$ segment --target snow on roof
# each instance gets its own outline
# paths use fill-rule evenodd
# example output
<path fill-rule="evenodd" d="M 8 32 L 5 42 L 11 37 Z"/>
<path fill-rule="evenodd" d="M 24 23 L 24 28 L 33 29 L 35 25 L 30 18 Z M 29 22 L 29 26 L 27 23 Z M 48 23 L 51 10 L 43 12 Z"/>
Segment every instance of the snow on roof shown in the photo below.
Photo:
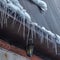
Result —
<path fill-rule="evenodd" d="M 33 2 L 39 6 L 42 10 L 42 11 L 46 11 L 47 10 L 47 6 L 46 2 L 45 2 L 41 0 L 32 0 Z"/>

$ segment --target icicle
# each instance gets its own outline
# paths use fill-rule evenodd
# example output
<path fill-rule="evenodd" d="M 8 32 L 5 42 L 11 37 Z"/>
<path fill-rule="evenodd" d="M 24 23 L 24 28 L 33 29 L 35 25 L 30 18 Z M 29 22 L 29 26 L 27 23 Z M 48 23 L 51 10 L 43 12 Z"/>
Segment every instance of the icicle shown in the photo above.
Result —
<path fill-rule="evenodd" d="M 25 39 L 25 16 L 23 20 L 23 26 L 24 24 L 23 29 L 23 36 Z"/>
<path fill-rule="evenodd" d="M 48 30 L 44 27 L 41 28 L 50 35 L 52 36 L 50 37 L 55 37 L 55 34 Z"/>
<path fill-rule="evenodd" d="M 4 1 L 0 0 L 0 5 L 1 9 L 5 9 L 6 4 L 6 0 L 2 0 Z M 4 17 L 3 19 L 4 13 L 4 11 L 2 11 L 1 16 L 2 20 L 1 21 L 1 28 L 3 28 L 3 24 L 5 23 L 3 23 Z"/>
<path fill-rule="evenodd" d="M 27 37 L 28 37 L 28 40 L 27 40 L 27 54 L 28 56 L 32 56 L 33 55 L 33 49 L 34 49 L 34 46 L 33 46 L 33 26 L 31 24 L 29 25 L 30 26 L 30 30 L 28 30 L 28 34 Z M 31 34 L 30 33 L 31 33 Z M 30 35 L 30 36 L 29 36 Z"/>
<path fill-rule="evenodd" d="M 3 23 L 4 25 L 3 20 L 4 22 L 4 16 L 3 18 L 4 14 L 4 11 L 2 11 L 1 16 L 1 28 L 3 28 Z"/>
<path fill-rule="evenodd" d="M 5 10 L 5 14 L 4 18 L 5 16 L 4 23 L 4 25 L 5 23 L 7 28 L 7 13 L 6 15 L 7 11 L 7 7 L 5 5 L 4 10 Z"/>
<path fill-rule="evenodd" d="M 56 34 L 56 39 L 57 37 L 56 43 L 59 44 L 60 44 L 60 36 Z"/>
<path fill-rule="evenodd" d="M 6 8 L 9 8 L 16 13 L 19 14 L 19 15 L 23 20 L 25 16 L 24 17 L 24 12 L 23 11 L 18 8 L 20 7 L 18 7 L 11 3 L 13 2 L 9 1 L 8 5 L 7 3 L 8 7 Z M 16 15 L 15 16 L 16 18 Z"/>
<path fill-rule="evenodd" d="M 18 34 L 20 32 L 21 24 L 21 22 L 18 29 Z"/>
<path fill-rule="evenodd" d="M 25 15 L 25 19 L 29 21 L 31 21 L 31 18 L 29 14 L 25 11 L 24 13 Z"/>
<path fill-rule="evenodd" d="M 37 23 L 33 22 L 32 23 L 35 35 L 34 33 L 34 35 L 36 39 L 36 34 L 37 30 L 36 32 L 35 27 L 38 27 L 40 29 L 41 28 Z M 39 32 L 39 34 L 40 34 L 40 33 Z"/>
<path fill-rule="evenodd" d="M 0 0 L 0 3 L 5 6 L 6 6 L 7 2 L 6 0 Z"/>
<path fill-rule="evenodd" d="M 33 29 L 35 34 L 34 35 L 35 39 L 36 38 L 36 34 L 35 27 L 39 24 L 32 22 L 31 24 L 33 25 Z"/>
<path fill-rule="evenodd" d="M 33 2 L 39 6 L 42 10 L 42 11 L 46 11 L 47 9 L 47 5 L 44 1 L 40 0 L 32 0 L 32 2 Z"/>

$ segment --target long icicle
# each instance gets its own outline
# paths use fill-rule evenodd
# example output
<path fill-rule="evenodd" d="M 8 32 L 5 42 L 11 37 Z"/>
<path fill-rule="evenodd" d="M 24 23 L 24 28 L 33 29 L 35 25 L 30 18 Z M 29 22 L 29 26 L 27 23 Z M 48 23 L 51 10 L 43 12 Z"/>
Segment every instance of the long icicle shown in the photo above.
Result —
<path fill-rule="evenodd" d="M 12 26 L 13 27 L 14 27 L 14 23 L 16 19 L 16 12 L 15 12 L 13 21 Z"/>
<path fill-rule="evenodd" d="M 5 15 L 4 18 L 5 16 L 4 25 L 5 23 L 7 28 L 7 13 L 6 15 L 7 11 L 7 7 L 4 7 L 5 11 Z"/>
<path fill-rule="evenodd" d="M 4 11 L 2 11 L 1 16 L 1 28 L 3 28 L 3 21 L 4 17 L 3 19 L 4 13 Z"/>

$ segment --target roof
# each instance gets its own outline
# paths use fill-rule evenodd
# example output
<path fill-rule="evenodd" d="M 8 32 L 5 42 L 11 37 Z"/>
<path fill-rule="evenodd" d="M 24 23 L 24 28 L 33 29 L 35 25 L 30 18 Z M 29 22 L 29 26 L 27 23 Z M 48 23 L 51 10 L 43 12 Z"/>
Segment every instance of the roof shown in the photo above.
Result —
<path fill-rule="evenodd" d="M 16 46 L 20 48 L 23 48 L 24 49 L 26 47 L 26 37 L 28 32 L 27 30 L 30 29 L 26 27 L 26 36 L 23 38 L 23 34 L 22 33 L 23 33 L 23 30 L 25 30 L 23 29 L 23 24 L 21 25 L 21 30 L 18 32 L 18 29 L 19 29 L 20 24 L 22 24 L 20 22 L 16 20 L 16 21 L 14 21 L 14 25 L 12 26 L 13 18 L 11 16 L 7 19 L 7 27 L 5 26 L 5 24 L 3 24 L 3 28 L 0 27 L 0 35 L 3 36 L 4 38 L 7 38 L 7 40 L 4 41 L 6 41 L 9 42 L 10 44 L 14 44 Z M 49 25 L 48 25 L 48 22 L 47 25 L 45 25 L 46 23 L 45 22 L 48 21 L 48 18 L 51 20 L 55 21 L 52 18 L 52 15 L 51 12 L 49 12 L 50 14 L 48 14 L 48 11 L 43 15 L 41 13 L 39 13 L 40 12 L 39 9 L 37 8 L 38 7 L 26 0 L 22 0 L 21 3 L 28 12 L 29 14 L 31 14 L 31 17 L 32 17 L 32 21 L 36 21 L 37 23 L 41 26 L 45 26 L 46 28 L 50 30 L 50 28 L 48 27 Z M 45 40 L 43 41 L 43 44 L 40 44 L 40 38 L 39 35 L 36 33 L 37 36 L 36 38 L 34 37 L 34 45 L 36 50 L 40 52 L 40 50 L 43 51 L 43 54 L 49 55 L 49 56 L 54 57 L 54 58 L 57 57 L 58 58 L 60 55 L 58 56 L 56 55 L 55 46 L 53 43 L 52 46 L 53 46 L 53 48 L 51 47 L 51 44 L 49 46 L 52 48 L 52 50 L 50 48 L 47 48 L 47 46 L 46 43 L 44 42 Z M 60 53 L 60 49 L 58 49 Z M 49 44 L 51 41 L 49 41 Z M 37 13 L 37 14 L 34 14 Z M 46 46 L 44 47 L 44 46 Z M 31 9 L 32 8 L 32 9 Z M 51 14 L 51 15 L 50 14 Z M 50 16 L 49 16 L 50 15 Z M 48 17 L 47 17 L 48 16 Z M 46 18 L 46 19 L 45 19 Z M 39 22 L 40 21 L 40 22 Z M 39 22 L 39 23 L 38 23 Z M 51 25 L 51 24 L 50 25 Z M 53 25 L 52 25 L 53 26 Z M 24 39 L 25 38 L 25 39 Z M 46 40 L 47 41 L 47 40 Z M 60 46 L 60 45 L 59 45 Z M 54 49 L 54 50 L 53 49 Z"/>
<path fill-rule="evenodd" d="M 47 3 L 48 9 L 44 14 L 41 14 L 39 9 L 36 5 L 32 3 L 28 0 L 19 0 L 21 4 L 27 11 L 31 16 L 32 20 L 32 21 L 36 22 L 41 26 L 43 26 L 47 29 L 51 31 L 56 34 L 60 35 L 60 27 L 59 29 L 60 23 L 60 8 L 59 3 L 60 5 L 60 0 L 56 1 L 58 0 L 42 0 L 45 1 Z"/>

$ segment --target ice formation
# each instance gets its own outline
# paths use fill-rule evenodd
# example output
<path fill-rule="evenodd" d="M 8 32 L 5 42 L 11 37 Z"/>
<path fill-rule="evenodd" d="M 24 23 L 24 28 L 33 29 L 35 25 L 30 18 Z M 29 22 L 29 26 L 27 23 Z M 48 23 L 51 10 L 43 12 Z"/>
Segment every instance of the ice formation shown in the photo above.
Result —
<path fill-rule="evenodd" d="M 33 22 L 33 24 L 32 22 L 33 26 L 38 26 L 36 27 L 41 28 L 37 23 Z"/>
<path fill-rule="evenodd" d="M 29 14 L 25 11 L 23 11 L 25 16 L 25 19 L 29 21 L 31 21 L 31 18 Z"/>
<path fill-rule="evenodd" d="M 59 44 L 60 44 L 60 36 L 56 34 L 57 38 L 56 42 Z"/>
<path fill-rule="evenodd" d="M 44 1 L 40 0 L 32 0 L 32 2 L 33 2 L 39 6 L 42 10 L 42 11 L 46 11 L 47 9 L 47 5 Z"/>
<path fill-rule="evenodd" d="M 49 34 L 53 37 L 55 37 L 55 34 L 50 31 L 47 31 L 48 33 Z"/>
<path fill-rule="evenodd" d="M 44 27 L 42 27 L 43 30 L 53 37 L 55 37 L 55 34 L 48 30 Z"/>
<path fill-rule="evenodd" d="M 24 14 L 22 15 L 26 18 L 24 19 L 31 21 L 31 17 L 30 16 L 26 11 L 27 10 L 23 9 L 22 5 L 20 4 L 18 0 L 10 0 L 14 5 L 19 7 L 20 9 L 20 13 L 23 12 Z"/>
<path fill-rule="evenodd" d="M 20 4 L 18 0 L 10 0 L 13 4 L 17 6 L 21 9 L 23 9 L 22 5 Z"/>
<path fill-rule="evenodd" d="M 44 27 L 42 27 L 42 30 L 46 32 L 49 31 Z"/>
<path fill-rule="evenodd" d="M 0 0 L 0 4 L 3 4 L 6 8 L 7 2 L 6 0 L 1 1 L 3 0 Z"/>
<path fill-rule="evenodd" d="M 7 5 L 7 9 L 8 8 L 14 12 L 18 13 L 20 16 L 20 17 L 24 18 L 24 13 L 23 13 L 21 9 L 20 11 L 20 8 L 12 3 L 11 1 L 8 1 Z"/>

